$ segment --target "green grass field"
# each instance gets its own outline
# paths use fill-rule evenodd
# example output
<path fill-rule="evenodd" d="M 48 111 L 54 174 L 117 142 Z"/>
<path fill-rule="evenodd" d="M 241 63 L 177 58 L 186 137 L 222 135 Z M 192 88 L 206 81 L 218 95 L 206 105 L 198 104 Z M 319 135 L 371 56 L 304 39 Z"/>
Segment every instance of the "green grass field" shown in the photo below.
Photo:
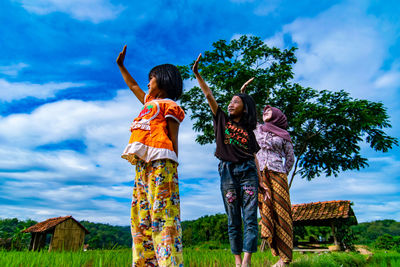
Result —
<path fill-rule="evenodd" d="M 0 266 L 30 266 L 34 267 L 51 266 L 56 266 L 60 267 L 69 266 L 85 266 L 89 267 L 112 266 L 118 267 L 127 266 L 131 266 L 131 253 L 129 249 L 123 249 L 119 250 L 96 250 L 84 252 L 36 252 L 0 251 Z M 372 257 L 368 257 L 357 253 L 343 253 L 345 252 L 316 254 L 312 253 L 308 254 L 304 254 L 294 253 L 294 262 L 290 265 L 298 267 L 302 266 L 306 267 L 321 266 L 325 267 L 336 266 L 350 267 L 359 266 L 400 266 L 400 253 L 392 252 L 376 251 Z M 184 251 L 185 266 L 201 267 L 206 266 L 213 266 L 217 267 L 234 266 L 233 257 L 228 249 L 217 249 L 213 250 L 197 248 L 199 249 L 186 248 Z M 272 256 L 269 252 L 258 252 L 253 255 L 252 262 L 252 266 L 256 267 L 261 266 L 269 266 L 275 262 L 277 258 Z"/>

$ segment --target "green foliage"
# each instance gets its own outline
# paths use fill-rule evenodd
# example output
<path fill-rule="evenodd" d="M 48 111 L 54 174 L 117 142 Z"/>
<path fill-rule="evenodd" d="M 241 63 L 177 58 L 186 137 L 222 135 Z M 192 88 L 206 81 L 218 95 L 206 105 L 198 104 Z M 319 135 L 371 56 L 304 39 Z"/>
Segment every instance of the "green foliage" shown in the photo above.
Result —
<path fill-rule="evenodd" d="M 383 267 L 387 266 L 389 267 L 400 266 L 400 253 L 396 252 L 388 252 L 384 251 L 386 252 L 378 252 L 374 253 L 373 257 L 368 261 L 368 266 L 375 267 Z"/>
<path fill-rule="evenodd" d="M 28 249 L 30 242 L 31 235 L 28 233 L 22 233 L 21 231 L 26 229 L 31 226 L 38 223 L 32 220 L 21 221 L 16 218 L 10 219 L 0 219 L 0 238 L 4 240 L 4 248 L 9 249 L 14 249 L 19 250 Z M 6 239 L 11 239 L 11 244 L 7 244 Z"/>
<path fill-rule="evenodd" d="M 293 230 L 295 242 L 310 242 L 314 240 L 317 241 L 334 243 L 334 239 L 332 235 L 332 230 L 330 226 L 295 226 Z M 342 250 L 349 250 L 354 251 L 355 249 L 354 245 L 357 237 L 352 230 L 351 225 L 353 224 L 348 220 L 344 220 L 337 223 L 335 228 L 336 237 L 340 245 Z"/>
<path fill-rule="evenodd" d="M 368 166 L 367 159 L 361 156 L 359 143 L 365 140 L 371 147 L 377 151 L 387 152 L 393 145 L 397 145 L 397 139 L 384 134 L 382 128 L 391 127 L 387 113 L 382 103 L 375 103 L 370 101 L 353 99 L 345 91 L 333 92 L 325 90 L 319 91 L 309 88 L 304 88 L 297 84 L 284 88 L 279 89 L 269 103 L 281 109 L 287 115 L 290 127 L 289 131 L 292 137 L 296 157 L 299 170 L 295 170 L 304 178 L 311 179 L 323 174 L 337 176 L 340 171 L 359 169 Z"/>
<path fill-rule="evenodd" d="M 369 245 L 375 242 L 376 239 L 381 236 L 387 234 L 393 236 L 400 236 L 400 222 L 396 222 L 395 220 L 379 220 L 372 222 L 366 222 L 351 226 L 351 228 L 354 233 L 356 237 L 355 243 L 360 244 L 364 244 Z"/>
<path fill-rule="evenodd" d="M 239 91 L 243 83 L 252 77 L 257 77 L 247 88 L 247 93 L 254 97 L 259 115 L 267 103 L 280 108 L 287 116 L 291 134 L 297 159 L 293 176 L 298 173 L 303 177 L 310 180 L 322 174 L 337 176 L 340 171 L 359 169 L 367 166 L 367 159 L 361 156 L 359 144 L 364 141 L 377 151 L 386 152 L 398 143 L 397 139 L 386 134 L 382 129 L 391 127 L 386 109 L 383 104 L 364 100 L 353 99 L 344 91 L 333 92 L 325 90 L 320 91 L 310 88 L 305 88 L 298 84 L 292 82 L 293 75 L 292 68 L 296 61 L 295 48 L 282 50 L 269 47 L 257 37 L 243 36 L 228 42 L 221 40 L 213 44 L 214 50 L 204 52 L 199 67 L 201 74 L 211 89 L 216 100 L 222 109 L 226 109 L 232 96 Z M 190 116 L 194 122 L 193 129 L 200 133 L 196 138 L 196 142 L 203 144 L 214 142 L 214 137 L 211 112 L 200 88 L 196 86 L 184 92 L 181 101 L 184 108 L 191 111 Z M 184 79 L 194 79 L 191 69 L 192 64 L 179 67 Z"/>
<path fill-rule="evenodd" d="M 354 245 L 356 237 L 354 233 L 351 228 L 352 223 L 353 224 L 351 220 L 343 220 L 343 221 L 337 224 L 336 227 L 336 235 L 337 239 L 339 242 L 342 250 L 349 250 L 354 251 L 355 249 Z"/>
<path fill-rule="evenodd" d="M 324 242 L 332 239 L 332 232 L 331 227 L 325 226 L 295 226 L 293 230 L 294 235 L 294 239 L 297 241 L 301 241 L 308 242 L 312 240 L 324 241 Z"/>
<path fill-rule="evenodd" d="M 215 215 L 201 217 L 195 220 L 187 221 L 182 221 L 183 239 L 183 243 L 184 247 L 194 246 L 205 242 L 214 241 L 218 243 L 229 244 L 227 224 L 228 226 L 227 217 L 225 214 L 217 214 Z"/>
<path fill-rule="evenodd" d="M 239 39 L 235 39 L 227 44 L 225 40 L 219 40 L 213 44 L 214 50 L 204 52 L 199 67 L 201 74 L 210 87 L 216 100 L 222 109 L 226 109 L 233 95 L 239 91 L 243 83 L 252 77 L 256 77 L 249 89 L 256 102 L 264 104 L 270 93 L 278 87 L 283 87 L 289 79 L 293 78 L 292 66 L 296 61 L 294 54 L 295 48 L 282 51 L 277 48 L 271 48 L 266 45 L 257 37 L 251 37 L 243 36 Z M 194 122 L 193 128 L 197 131 L 204 133 L 197 136 L 196 141 L 201 144 L 212 143 L 214 140 L 214 136 L 212 122 L 212 115 L 207 103 L 205 103 L 203 94 L 198 87 L 193 87 L 187 91 L 182 95 L 181 102 L 184 108 L 192 111 L 191 118 Z M 184 79 L 194 78 L 191 68 L 192 64 L 187 66 L 179 66 L 181 72 Z M 263 107 L 257 104 L 259 112 Z"/>
<path fill-rule="evenodd" d="M 89 249 L 106 249 L 123 248 L 127 248 L 131 247 L 132 243 L 130 228 L 129 226 L 113 226 L 108 224 L 94 223 L 86 221 L 82 221 L 80 222 L 90 233 L 85 236 L 85 244 L 89 244 Z"/>
<path fill-rule="evenodd" d="M 400 247 L 400 236 L 393 236 L 388 234 L 384 234 L 384 235 L 378 237 L 374 243 L 374 247 L 378 249 L 391 250 L 395 248 L 397 248 L 396 249 Z"/>

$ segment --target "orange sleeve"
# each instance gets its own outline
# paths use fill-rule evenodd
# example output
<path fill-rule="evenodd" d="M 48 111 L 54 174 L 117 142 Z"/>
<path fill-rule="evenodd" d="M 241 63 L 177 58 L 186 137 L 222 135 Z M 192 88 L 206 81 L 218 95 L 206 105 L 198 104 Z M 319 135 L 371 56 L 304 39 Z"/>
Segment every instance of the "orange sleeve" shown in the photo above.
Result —
<path fill-rule="evenodd" d="M 167 106 L 165 113 L 165 118 L 169 118 L 168 117 L 175 119 L 178 123 L 181 123 L 185 117 L 185 114 L 183 110 L 180 106 L 175 103 Z"/>

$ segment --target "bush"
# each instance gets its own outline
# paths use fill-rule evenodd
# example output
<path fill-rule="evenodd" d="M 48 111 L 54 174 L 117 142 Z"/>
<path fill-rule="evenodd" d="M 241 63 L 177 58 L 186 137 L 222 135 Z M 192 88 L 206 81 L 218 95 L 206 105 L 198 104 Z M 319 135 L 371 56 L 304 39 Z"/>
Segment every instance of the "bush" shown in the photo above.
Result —
<path fill-rule="evenodd" d="M 393 237 L 393 236 L 388 234 L 384 234 L 384 235 L 379 236 L 374 243 L 374 247 L 378 249 L 391 250 L 397 246 L 397 248 L 400 244 L 398 244 L 399 240 L 399 237 Z"/>

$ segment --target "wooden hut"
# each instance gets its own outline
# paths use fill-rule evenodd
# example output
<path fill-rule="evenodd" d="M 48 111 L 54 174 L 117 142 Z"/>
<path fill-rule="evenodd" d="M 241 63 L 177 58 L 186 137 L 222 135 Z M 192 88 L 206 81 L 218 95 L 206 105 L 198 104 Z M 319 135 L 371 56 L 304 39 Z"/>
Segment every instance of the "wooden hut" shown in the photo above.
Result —
<path fill-rule="evenodd" d="M 351 202 L 347 200 L 341 200 L 337 201 L 313 202 L 309 203 L 292 205 L 293 226 L 330 226 L 332 230 L 332 236 L 333 236 L 335 245 L 338 246 L 341 241 L 337 239 L 336 230 L 337 226 L 345 223 L 348 225 L 357 224 L 357 220 L 355 216 L 354 212 L 351 207 Z"/>
<path fill-rule="evenodd" d="M 334 244 L 339 248 L 341 240 L 338 240 L 336 233 L 337 226 L 342 224 L 345 222 L 349 224 L 358 224 L 354 213 L 351 207 L 351 202 L 347 200 L 340 200 L 338 201 L 312 202 L 310 203 L 298 204 L 292 205 L 292 210 L 293 226 L 330 226 L 332 230 L 332 235 L 334 239 Z M 267 245 L 265 240 L 263 240 L 261 245 L 260 250 L 263 251 Z"/>
<path fill-rule="evenodd" d="M 31 238 L 30 247 L 29 249 L 34 251 L 41 250 L 45 246 L 46 242 L 46 238 L 49 233 L 51 236 L 49 247 L 49 251 L 58 250 L 79 250 L 83 245 L 85 235 L 90 232 L 71 216 L 66 216 L 62 217 L 51 218 L 30 227 L 22 231 L 26 233 L 31 232 Z"/>

